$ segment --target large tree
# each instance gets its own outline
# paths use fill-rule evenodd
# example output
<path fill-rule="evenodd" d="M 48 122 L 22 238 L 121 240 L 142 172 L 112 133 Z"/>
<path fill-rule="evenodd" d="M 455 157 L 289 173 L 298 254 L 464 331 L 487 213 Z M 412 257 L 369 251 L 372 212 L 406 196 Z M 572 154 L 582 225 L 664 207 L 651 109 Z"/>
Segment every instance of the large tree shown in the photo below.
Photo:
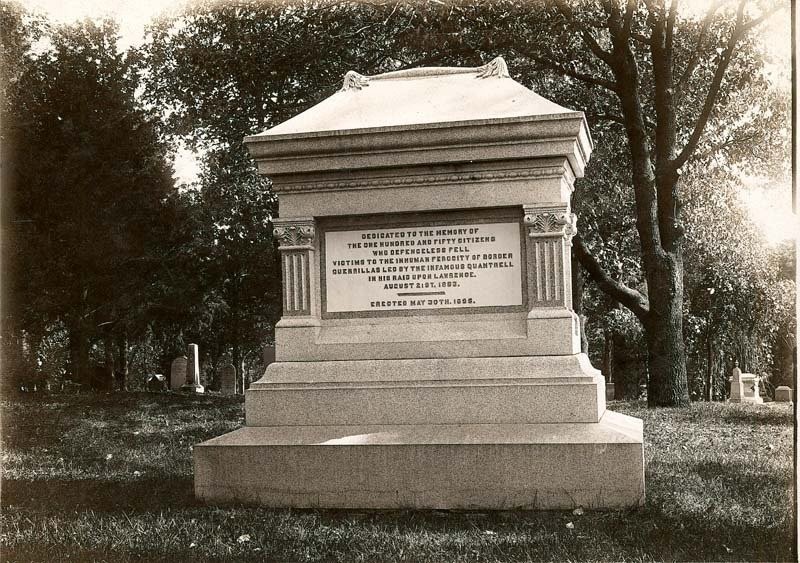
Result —
<path fill-rule="evenodd" d="M 4 180 L 5 212 L 17 226 L 13 244 L 4 247 L 3 266 L 10 275 L 4 279 L 19 300 L 25 294 L 14 325 L 16 333 L 44 331 L 49 323 L 62 323 L 69 332 L 72 376 L 85 382 L 91 342 L 102 339 L 109 371 L 113 363 L 113 341 L 137 315 L 158 266 L 160 247 L 169 226 L 163 223 L 162 202 L 174 184 L 166 146 L 158 139 L 155 114 L 138 104 L 135 94 L 138 82 L 129 57 L 117 50 L 118 27 L 112 22 L 87 20 L 78 24 L 50 27 L 45 35 L 50 45 L 37 52 L 25 51 L 20 72 L 7 91 L 8 103 L 4 106 L 3 135 L 10 141 Z M 28 321 L 32 311 L 42 320 L 38 328 Z"/>
<path fill-rule="evenodd" d="M 689 404 L 683 328 L 684 274 L 683 244 L 685 228 L 681 214 L 681 175 L 696 157 L 744 142 L 755 145 L 760 127 L 759 116 L 747 112 L 748 106 L 767 92 L 768 86 L 751 32 L 776 10 L 742 0 L 732 5 L 721 2 L 713 3 L 702 17 L 693 17 L 680 10 L 678 0 L 657 0 L 569 4 L 560 0 L 549 10 L 551 40 L 528 45 L 525 54 L 540 65 L 593 87 L 605 106 L 604 119 L 621 124 L 628 154 L 617 156 L 625 164 L 635 198 L 635 214 L 646 292 L 626 286 L 605 272 L 580 236 L 575 239 L 575 251 L 581 263 L 602 289 L 633 312 L 644 326 L 649 366 L 648 403 L 656 407 Z"/>

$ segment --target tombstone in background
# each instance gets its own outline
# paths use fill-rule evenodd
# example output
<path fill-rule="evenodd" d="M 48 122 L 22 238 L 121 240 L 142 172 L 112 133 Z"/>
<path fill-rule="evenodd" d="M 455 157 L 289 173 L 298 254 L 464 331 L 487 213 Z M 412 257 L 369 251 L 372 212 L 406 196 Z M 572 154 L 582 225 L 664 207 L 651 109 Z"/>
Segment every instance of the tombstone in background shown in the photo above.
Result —
<path fill-rule="evenodd" d="M 180 388 L 182 392 L 200 393 L 204 393 L 204 388 L 200 382 L 199 354 L 198 345 L 194 344 L 188 344 L 187 361 L 187 370 L 185 384 Z"/>
<path fill-rule="evenodd" d="M 780 386 L 775 389 L 775 402 L 784 402 L 793 403 L 793 392 L 791 388 L 787 386 Z"/>
<path fill-rule="evenodd" d="M 760 378 L 754 374 L 748 373 L 743 373 L 736 362 L 730 381 L 730 393 L 729 402 L 738 403 L 744 402 L 758 404 L 764 403 L 760 395 L 759 384 Z"/>
<path fill-rule="evenodd" d="M 245 394 L 246 427 L 194 447 L 195 495 L 211 502 L 243 501 L 273 506 L 332 508 L 561 509 L 640 506 L 644 501 L 643 421 L 605 409 L 605 380 L 580 351 L 579 319 L 572 309 L 570 245 L 577 225 L 569 204 L 575 177 L 581 177 L 593 146 L 583 113 L 560 107 L 511 79 L 501 58 L 481 67 L 411 69 L 367 77 L 348 71 L 341 91 L 288 121 L 245 141 L 262 174 L 269 174 L 279 201 L 280 218 L 272 221 L 282 260 L 283 315 L 276 327 L 277 359 Z"/>
<path fill-rule="evenodd" d="M 237 389 L 236 368 L 231 364 L 226 364 L 221 368 L 220 377 L 220 391 L 222 394 L 233 395 L 237 394 Z"/>
<path fill-rule="evenodd" d="M 729 402 L 735 402 L 733 403 L 742 402 L 744 395 L 744 391 L 742 379 L 741 380 L 742 374 L 741 370 L 738 366 L 738 362 L 736 362 L 730 381 L 730 389 Z"/>
<path fill-rule="evenodd" d="M 760 393 L 760 377 L 751 373 L 741 373 L 741 380 L 744 394 L 742 398 L 743 402 L 748 402 L 758 404 L 764 403 Z"/>
<path fill-rule="evenodd" d="M 146 384 L 147 390 L 151 392 L 161 392 L 167 390 L 167 382 L 166 377 L 162 374 L 154 374 L 147 378 Z"/>
<path fill-rule="evenodd" d="M 174 391 L 179 391 L 186 382 L 187 368 L 187 356 L 181 356 L 174 359 L 171 364 L 170 377 L 170 389 Z"/>

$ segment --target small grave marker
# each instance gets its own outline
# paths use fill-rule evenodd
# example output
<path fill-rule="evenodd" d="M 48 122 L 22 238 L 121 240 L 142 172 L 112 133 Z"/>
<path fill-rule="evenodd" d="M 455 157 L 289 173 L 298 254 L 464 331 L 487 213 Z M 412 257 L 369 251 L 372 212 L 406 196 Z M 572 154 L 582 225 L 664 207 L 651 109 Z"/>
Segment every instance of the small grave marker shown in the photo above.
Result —
<path fill-rule="evenodd" d="M 226 364 L 221 369 L 221 377 L 220 390 L 222 394 L 231 395 L 235 395 L 237 391 L 236 378 L 237 373 L 235 367 L 231 364 Z"/>
<path fill-rule="evenodd" d="M 187 360 L 187 356 L 181 356 L 174 359 L 171 365 L 170 380 L 170 389 L 177 392 L 186 382 Z"/>
<path fill-rule="evenodd" d="M 793 403 L 793 391 L 790 387 L 786 386 L 780 386 L 775 389 L 775 402 L 784 402 Z"/>

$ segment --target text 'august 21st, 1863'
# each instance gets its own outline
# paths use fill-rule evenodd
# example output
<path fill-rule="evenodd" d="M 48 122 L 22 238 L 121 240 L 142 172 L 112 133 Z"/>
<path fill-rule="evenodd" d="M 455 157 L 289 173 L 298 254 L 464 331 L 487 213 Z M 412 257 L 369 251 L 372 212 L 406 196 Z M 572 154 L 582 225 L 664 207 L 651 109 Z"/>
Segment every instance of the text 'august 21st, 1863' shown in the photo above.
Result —
<path fill-rule="evenodd" d="M 326 311 L 331 312 L 354 312 L 365 311 L 512 306 L 522 304 L 520 229 L 518 222 L 414 227 L 325 232 L 325 265 Z"/>

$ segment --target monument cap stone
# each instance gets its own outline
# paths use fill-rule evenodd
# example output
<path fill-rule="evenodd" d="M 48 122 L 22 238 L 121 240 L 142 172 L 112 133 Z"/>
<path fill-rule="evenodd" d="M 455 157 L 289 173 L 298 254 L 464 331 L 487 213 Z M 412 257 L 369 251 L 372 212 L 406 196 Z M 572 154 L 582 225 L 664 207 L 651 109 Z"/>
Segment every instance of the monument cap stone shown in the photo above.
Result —
<path fill-rule="evenodd" d="M 260 134 L 246 137 L 245 142 L 262 172 L 274 179 L 282 175 L 328 171 L 361 170 L 391 166 L 433 165 L 448 162 L 469 162 L 523 158 L 566 157 L 573 176 L 581 177 L 592 150 L 592 139 L 583 113 L 567 109 L 544 98 L 510 78 L 501 57 L 481 67 L 464 68 L 454 67 L 410 69 L 371 76 L 348 73 L 342 90 L 299 115 Z"/>

